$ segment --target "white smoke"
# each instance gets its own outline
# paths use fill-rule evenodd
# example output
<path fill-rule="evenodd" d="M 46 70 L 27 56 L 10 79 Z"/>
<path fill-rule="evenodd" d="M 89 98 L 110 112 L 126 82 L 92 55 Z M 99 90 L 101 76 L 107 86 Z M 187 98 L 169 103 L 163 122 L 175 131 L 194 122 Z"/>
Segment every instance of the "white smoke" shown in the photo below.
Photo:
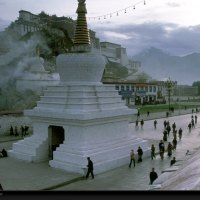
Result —
<path fill-rule="evenodd" d="M 10 80 L 17 78 L 15 77 L 22 76 L 25 70 L 26 72 L 30 66 L 27 66 L 30 64 L 30 60 L 35 57 L 39 57 L 38 56 L 36 52 L 37 46 L 40 45 L 48 51 L 50 51 L 47 46 L 45 41 L 42 37 L 37 35 L 33 35 L 29 40 L 25 41 L 20 41 L 16 40 L 13 36 L 3 34 L 4 41 L 2 49 L 4 48 L 4 49 L 8 50 L 7 53 L 0 55 L 0 88 Z"/>

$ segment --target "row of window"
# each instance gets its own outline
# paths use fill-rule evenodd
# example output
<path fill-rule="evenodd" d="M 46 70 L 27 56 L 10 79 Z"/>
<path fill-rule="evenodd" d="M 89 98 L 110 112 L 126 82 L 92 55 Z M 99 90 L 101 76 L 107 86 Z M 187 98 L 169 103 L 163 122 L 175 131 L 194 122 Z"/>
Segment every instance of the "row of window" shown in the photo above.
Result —
<path fill-rule="evenodd" d="M 24 32 L 28 32 L 37 31 L 39 30 L 39 27 L 33 26 L 23 25 Z"/>
<path fill-rule="evenodd" d="M 157 87 L 155 86 L 144 86 L 146 87 L 142 86 L 133 86 L 125 85 L 127 86 L 123 85 L 117 85 L 115 86 L 116 90 L 125 91 L 125 90 L 128 91 L 134 91 L 132 92 L 139 91 L 153 92 L 157 92 Z"/>

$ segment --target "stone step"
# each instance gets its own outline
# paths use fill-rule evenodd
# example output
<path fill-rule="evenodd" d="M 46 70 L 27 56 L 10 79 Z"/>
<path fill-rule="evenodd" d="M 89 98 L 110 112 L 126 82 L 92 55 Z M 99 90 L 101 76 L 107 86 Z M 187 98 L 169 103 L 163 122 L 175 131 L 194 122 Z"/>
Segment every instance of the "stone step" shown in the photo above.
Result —
<path fill-rule="evenodd" d="M 61 96 L 69 97 L 67 96 L 76 97 L 88 97 L 92 96 L 107 97 L 113 96 L 114 98 L 115 96 L 120 97 L 120 96 L 117 91 L 97 91 L 99 92 L 95 91 L 87 91 L 83 93 L 82 91 L 69 91 L 59 90 L 57 91 L 44 91 L 44 96 L 59 96 L 63 97 Z"/>
<path fill-rule="evenodd" d="M 26 154 L 22 152 L 17 152 L 13 150 L 9 150 L 8 152 L 8 156 L 14 158 L 21 160 L 28 161 L 26 162 L 31 162 L 32 161 L 32 157 L 34 157 L 30 154 L 26 153 Z"/>
<path fill-rule="evenodd" d="M 116 102 L 118 103 L 109 102 L 100 104 L 96 102 L 94 103 L 73 103 L 63 102 L 58 104 L 58 102 L 43 102 L 39 101 L 38 103 L 37 101 L 37 107 L 43 108 L 60 109 L 84 110 L 90 110 L 94 111 L 102 109 L 107 110 L 105 109 L 111 110 L 109 109 L 119 108 L 117 109 L 124 108 L 125 108 L 125 106 L 123 102 Z"/>
<path fill-rule="evenodd" d="M 63 96 L 58 97 L 50 96 L 42 96 L 39 102 L 44 103 L 55 103 L 53 102 L 62 103 L 73 104 L 93 104 L 98 103 L 102 104 L 107 103 L 122 103 L 121 99 L 118 97 L 117 96 L 113 97 L 106 97 L 108 98 L 94 96 L 92 97 L 80 97 L 76 98 L 72 97 L 67 97 L 67 98 Z"/>

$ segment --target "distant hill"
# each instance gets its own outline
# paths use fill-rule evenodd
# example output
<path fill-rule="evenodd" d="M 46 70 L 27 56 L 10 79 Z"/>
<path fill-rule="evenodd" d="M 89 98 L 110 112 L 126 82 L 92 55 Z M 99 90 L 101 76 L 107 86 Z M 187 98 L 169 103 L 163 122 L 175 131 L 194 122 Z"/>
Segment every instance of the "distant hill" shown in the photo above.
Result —
<path fill-rule="evenodd" d="M 200 53 L 194 53 L 184 56 L 174 56 L 167 53 L 159 49 L 152 47 L 148 49 L 139 53 L 139 54 L 133 56 L 133 59 L 141 61 L 142 65 L 142 70 L 151 76 L 153 79 L 162 80 L 169 77 L 173 80 L 179 81 L 178 82 L 178 84 L 183 84 L 192 85 L 193 82 L 198 81 L 200 80 Z"/>

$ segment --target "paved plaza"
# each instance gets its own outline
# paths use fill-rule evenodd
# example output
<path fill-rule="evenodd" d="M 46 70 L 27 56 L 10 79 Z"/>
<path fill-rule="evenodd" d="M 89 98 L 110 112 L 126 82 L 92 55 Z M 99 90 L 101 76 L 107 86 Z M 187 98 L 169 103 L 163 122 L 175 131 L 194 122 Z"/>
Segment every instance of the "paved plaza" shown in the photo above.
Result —
<path fill-rule="evenodd" d="M 154 161 L 149 158 L 144 158 L 142 163 L 136 163 L 135 167 L 130 168 L 126 165 L 95 176 L 95 180 L 90 178 L 86 180 L 79 174 L 68 173 L 68 172 L 52 168 L 49 166 L 48 162 L 38 163 L 30 163 L 14 159 L 9 157 L 0 159 L 0 164 L 1 168 L 0 173 L 0 182 L 5 190 L 11 191 L 38 190 L 72 191 L 124 191 L 147 190 L 153 189 L 149 182 L 149 173 L 154 166 L 156 172 L 160 175 L 165 171 L 170 168 L 170 162 L 171 158 L 168 158 L 167 153 L 165 153 L 164 161 L 160 159 L 159 154 Z M 172 124 L 176 121 L 177 129 L 182 128 L 183 130 L 183 135 L 182 140 L 178 142 L 176 151 L 173 152 L 173 156 L 176 156 L 177 162 L 177 168 L 192 155 L 185 156 L 186 150 L 189 150 L 191 155 L 199 148 L 200 134 L 200 122 L 197 123 L 194 129 L 190 133 L 187 127 L 188 124 L 191 120 L 191 112 L 188 114 L 184 114 L 182 110 L 182 113 L 174 113 L 173 116 L 166 118 L 165 113 L 155 114 L 151 114 L 148 118 L 145 114 L 139 118 L 145 120 L 143 128 L 139 127 L 135 129 L 135 123 L 129 123 L 130 131 L 137 136 L 148 140 L 149 145 L 155 144 L 157 152 L 158 150 L 158 142 L 163 138 L 163 124 L 164 120 L 168 120 Z M 9 150 L 12 146 L 9 136 L 5 138 L 1 137 L 0 144 L 0 148 L 5 147 Z M 156 117 L 158 122 L 157 129 L 154 129 L 153 122 Z M 171 132 L 169 140 L 168 141 L 171 141 L 173 136 Z M 197 113 L 198 117 L 200 121 L 200 114 Z M 175 114 L 183 114 L 179 116 Z M 9 140 L 6 143 L 5 140 Z M 95 168 L 93 173 L 95 174 Z M 165 143 L 166 146 L 168 142 Z"/>

